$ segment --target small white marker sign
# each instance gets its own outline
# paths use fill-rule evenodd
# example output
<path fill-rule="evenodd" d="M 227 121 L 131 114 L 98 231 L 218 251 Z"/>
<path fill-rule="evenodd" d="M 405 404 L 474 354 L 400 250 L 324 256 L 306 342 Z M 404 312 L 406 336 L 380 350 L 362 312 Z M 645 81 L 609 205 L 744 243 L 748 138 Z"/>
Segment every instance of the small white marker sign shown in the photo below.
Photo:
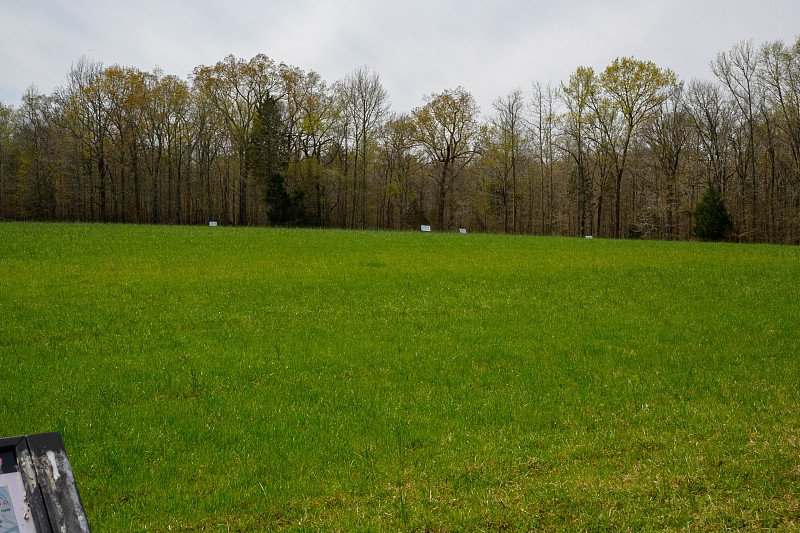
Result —
<path fill-rule="evenodd" d="M 459 228 L 459 233 L 464 234 L 468 233 L 466 232 L 468 231 L 464 228 Z"/>
<path fill-rule="evenodd" d="M 587 239 L 593 239 L 593 236 L 589 235 L 584 237 Z"/>
<path fill-rule="evenodd" d="M 209 227 L 216 227 L 218 226 L 218 222 L 216 221 L 210 221 L 209 223 Z"/>
<path fill-rule="evenodd" d="M 424 232 L 431 232 L 431 226 L 427 225 L 421 225 L 421 231 Z"/>

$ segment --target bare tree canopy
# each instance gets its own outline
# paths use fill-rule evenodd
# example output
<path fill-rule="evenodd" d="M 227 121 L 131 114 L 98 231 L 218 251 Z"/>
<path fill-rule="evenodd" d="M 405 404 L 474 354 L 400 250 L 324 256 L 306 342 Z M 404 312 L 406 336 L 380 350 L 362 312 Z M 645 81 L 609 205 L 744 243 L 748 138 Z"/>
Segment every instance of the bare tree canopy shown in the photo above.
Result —
<path fill-rule="evenodd" d="M 794 42 L 738 43 L 709 63 L 713 81 L 682 81 L 668 68 L 630 57 L 616 58 L 602 71 L 579 66 L 566 81 L 555 86 L 533 82 L 529 91 L 517 88 L 496 99 L 484 117 L 469 90 L 460 86 L 429 95 L 408 114 L 392 114 L 388 92 L 377 72 L 363 65 L 330 85 L 315 71 L 305 71 L 259 54 L 248 60 L 230 55 L 210 66 L 198 65 L 187 80 L 161 72 L 77 60 L 59 89 L 47 96 L 30 87 L 17 108 L 0 103 L 0 219 L 59 220 L 173 224 L 221 223 L 246 225 L 297 224 L 326 227 L 410 229 L 426 223 L 440 232 L 468 226 L 472 231 L 674 239 L 694 238 L 696 207 L 711 186 L 731 217 L 724 238 L 747 242 L 800 243 L 800 40 Z"/>

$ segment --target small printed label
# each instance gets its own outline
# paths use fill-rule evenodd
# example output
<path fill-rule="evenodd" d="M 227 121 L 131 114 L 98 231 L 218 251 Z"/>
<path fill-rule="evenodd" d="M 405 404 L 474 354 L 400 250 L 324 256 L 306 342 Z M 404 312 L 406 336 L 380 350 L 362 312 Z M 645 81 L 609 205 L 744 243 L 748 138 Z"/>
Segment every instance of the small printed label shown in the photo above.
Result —
<path fill-rule="evenodd" d="M 4 485 L 0 485 L 0 533 L 20 533 L 9 488 Z"/>
<path fill-rule="evenodd" d="M 0 474 L 0 533 L 37 533 L 32 518 L 21 476 L 17 471 L 13 473 Z"/>

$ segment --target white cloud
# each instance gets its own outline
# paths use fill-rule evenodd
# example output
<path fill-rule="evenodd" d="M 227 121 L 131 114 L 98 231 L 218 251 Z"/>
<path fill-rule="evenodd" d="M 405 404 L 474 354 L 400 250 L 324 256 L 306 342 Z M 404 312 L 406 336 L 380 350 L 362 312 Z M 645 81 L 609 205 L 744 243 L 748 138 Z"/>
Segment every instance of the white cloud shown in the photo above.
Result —
<path fill-rule="evenodd" d="M 461 85 L 472 91 L 485 113 L 491 111 L 491 101 L 518 87 L 528 91 L 533 81 L 561 83 L 581 64 L 601 69 L 617 56 L 654 60 L 658 66 L 672 68 L 681 78 L 710 77 L 709 62 L 739 41 L 751 38 L 758 44 L 767 40 L 795 40 L 800 7 L 796 0 L 764 0 L 757 2 L 626 0 L 568 0 L 560 2 L 505 0 L 466 3 L 453 0 L 408 0 L 402 3 L 376 0 L 274 0 L 266 2 L 255 0 L 148 0 L 133 2 L 83 0 L 20 2 L 11 7 L 9 0 L 0 0 L 0 102 L 15 104 L 31 82 L 47 94 L 64 81 L 71 64 L 83 56 L 109 64 L 131 65 L 147 71 L 159 66 L 167 73 L 186 77 L 196 65 L 215 63 L 231 53 L 244 59 L 260 53 L 307 70 L 317 70 L 329 84 L 364 64 L 381 74 L 396 110 L 405 111 L 422 104 L 424 95 Z"/>

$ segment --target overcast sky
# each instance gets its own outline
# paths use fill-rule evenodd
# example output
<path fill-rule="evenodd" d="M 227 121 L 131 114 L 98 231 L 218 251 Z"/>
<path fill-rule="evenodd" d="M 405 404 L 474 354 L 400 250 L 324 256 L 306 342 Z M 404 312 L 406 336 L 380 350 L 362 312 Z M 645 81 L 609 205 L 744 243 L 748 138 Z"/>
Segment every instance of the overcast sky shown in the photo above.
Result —
<path fill-rule="evenodd" d="M 404 0 L 393 2 L 378 0 L 142 0 L 121 2 L 113 0 L 0 0 L 0 102 L 17 106 L 26 88 L 32 84 L 42 93 L 49 94 L 64 81 L 71 65 L 83 56 L 106 65 L 117 64 L 152 71 L 155 66 L 186 79 L 196 65 L 211 65 L 231 54 L 246 60 L 261 52 L 276 60 L 319 73 L 330 84 L 365 64 L 379 73 L 396 111 L 406 111 L 423 104 L 423 96 L 461 85 L 472 92 L 484 113 L 490 114 L 492 101 L 519 87 L 529 94 L 534 81 L 557 86 L 581 65 L 601 70 L 617 57 L 632 56 L 674 70 L 681 79 L 712 78 L 708 62 L 743 40 L 794 42 L 800 30 L 800 0 L 706 0 L 547 0 L 460 0 Z"/>

